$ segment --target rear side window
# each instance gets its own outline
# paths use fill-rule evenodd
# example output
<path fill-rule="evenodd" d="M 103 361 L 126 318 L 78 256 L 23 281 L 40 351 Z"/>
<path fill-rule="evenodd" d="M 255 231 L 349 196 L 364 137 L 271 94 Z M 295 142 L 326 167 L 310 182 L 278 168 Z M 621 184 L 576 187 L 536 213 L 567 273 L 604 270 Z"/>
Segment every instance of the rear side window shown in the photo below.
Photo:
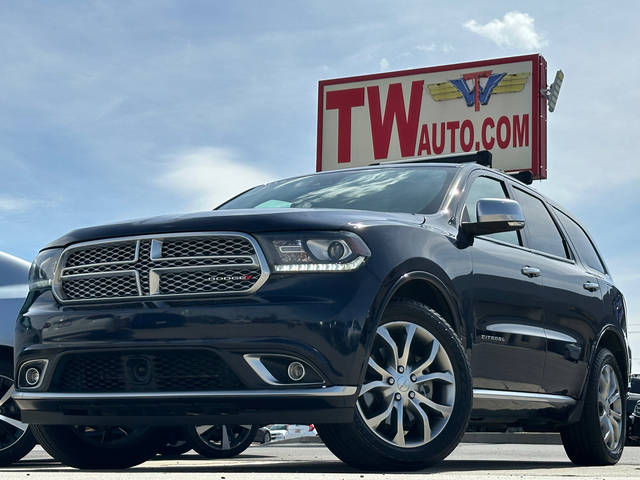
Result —
<path fill-rule="evenodd" d="M 556 209 L 559 220 L 567 232 L 580 257 L 587 266 L 604 274 L 605 273 L 605 269 L 593 244 L 583 229 L 574 221 L 569 217 L 560 211 Z"/>
<path fill-rule="evenodd" d="M 489 177 L 480 176 L 474 179 L 465 202 L 465 206 L 463 212 L 463 222 L 477 222 L 477 217 L 476 205 L 478 200 L 485 198 L 508 198 L 504 184 L 499 180 Z M 508 232 L 501 232 L 483 236 L 515 245 L 521 245 L 519 235 L 515 230 Z"/>
<path fill-rule="evenodd" d="M 564 240 L 558 228 L 546 207 L 542 201 L 536 197 L 514 187 L 515 199 L 520 203 L 525 219 L 525 227 L 526 235 L 529 248 L 564 258 L 568 258 L 567 251 Z"/>

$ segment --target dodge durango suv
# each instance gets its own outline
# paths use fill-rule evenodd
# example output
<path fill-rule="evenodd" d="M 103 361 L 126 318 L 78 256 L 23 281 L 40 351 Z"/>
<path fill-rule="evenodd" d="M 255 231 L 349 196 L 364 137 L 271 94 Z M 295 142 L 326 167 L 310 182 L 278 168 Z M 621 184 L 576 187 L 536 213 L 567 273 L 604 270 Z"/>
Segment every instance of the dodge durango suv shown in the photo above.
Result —
<path fill-rule="evenodd" d="M 417 469 L 439 462 L 456 447 L 468 425 L 515 426 L 534 431 L 559 431 L 567 454 L 576 464 L 613 464 L 621 458 L 627 426 L 624 405 L 630 368 L 624 300 L 586 229 L 568 212 L 512 176 L 487 167 L 486 154 L 443 161 L 390 164 L 312 174 L 255 187 L 210 212 L 152 218 L 75 230 L 45 246 L 31 266 L 29 295 L 17 322 L 15 357 L 17 377 L 14 398 L 42 446 L 57 459 L 79 468 L 129 467 L 152 456 L 159 430 L 171 425 L 313 423 L 328 448 L 343 461 L 363 469 Z"/>

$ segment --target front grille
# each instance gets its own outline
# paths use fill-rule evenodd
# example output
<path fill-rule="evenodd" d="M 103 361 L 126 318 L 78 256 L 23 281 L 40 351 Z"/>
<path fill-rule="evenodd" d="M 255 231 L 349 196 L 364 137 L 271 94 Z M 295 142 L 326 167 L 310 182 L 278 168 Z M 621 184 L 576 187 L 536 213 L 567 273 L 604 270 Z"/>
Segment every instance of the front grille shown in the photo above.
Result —
<path fill-rule="evenodd" d="M 89 353 L 74 353 L 65 355 L 57 365 L 49 391 L 67 393 L 174 392 L 214 391 L 243 389 L 243 385 L 238 378 L 222 360 L 212 351 L 201 349 L 184 349 L 182 350 L 160 350 L 120 351 Z M 137 370 L 141 365 L 146 369 L 144 376 Z"/>
<path fill-rule="evenodd" d="M 70 247 L 63 253 L 54 290 L 60 301 L 82 301 L 207 294 L 237 294 L 254 292 L 266 279 L 269 270 L 262 259 L 257 243 L 247 235 L 235 233 L 189 234 L 139 237 L 100 241 Z"/>

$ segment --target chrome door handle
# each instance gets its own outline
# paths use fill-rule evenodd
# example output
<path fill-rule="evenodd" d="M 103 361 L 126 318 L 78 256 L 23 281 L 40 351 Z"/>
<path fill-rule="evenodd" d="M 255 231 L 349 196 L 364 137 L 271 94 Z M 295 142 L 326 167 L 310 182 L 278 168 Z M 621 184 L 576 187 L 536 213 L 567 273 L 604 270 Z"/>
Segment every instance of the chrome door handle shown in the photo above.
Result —
<path fill-rule="evenodd" d="M 583 284 L 583 288 L 591 292 L 593 292 L 599 290 L 600 287 L 598 283 L 588 281 Z"/>
<path fill-rule="evenodd" d="M 535 277 L 539 277 L 541 274 L 541 270 L 537 268 L 528 266 L 526 266 L 521 269 L 521 273 L 526 276 L 531 278 Z"/>

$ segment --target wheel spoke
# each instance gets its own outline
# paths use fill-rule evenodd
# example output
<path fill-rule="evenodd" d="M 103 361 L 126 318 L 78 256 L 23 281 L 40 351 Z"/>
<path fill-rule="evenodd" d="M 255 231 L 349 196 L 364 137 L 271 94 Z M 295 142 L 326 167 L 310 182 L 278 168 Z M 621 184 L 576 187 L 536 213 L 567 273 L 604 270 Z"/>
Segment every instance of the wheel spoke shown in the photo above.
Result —
<path fill-rule="evenodd" d="M 406 337 L 403 349 L 402 355 L 399 360 L 399 364 L 406 368 L 408 359 L 410 352 L 413 339 L 417 328 L 415 324 L 407 324 L 405 327 Z"/>
<path fill-rule="evenodd" d="M 416 413 L 420 416 L 423 424 L 423 439 L 426 443 L 431 440 L 431 429 L 429 420 L 427 415 L 425 411 L 421 407 L 418 401 L 414 397 L 409 405 L 411 405 Z"/>
<path fill-rule="evenodd" d="M 610 418 L 609 421 L 612 431 L 613 447 L 617 444 L 620 434 L 620 426 L 618 422 Z"/>
<path fill-rule="evenodd" d="M 446 382 L 450 384 L 454 384 L 454 375 L 450 372 L 437 372 L 435 373 L 431 373 L 427 374 L 417 377 L 415 384 L 416 383 L 420 384 L 422 383 L 435 380 L 440 380 Z"/>
<path fill-rule="evenodd" d="M 196 430 L 199 436 L 203 439 L 207 441 L 209 441 L 215 432 L 215 425 L 202 425 L 204 426 L 200 426 L 196 427 Z"/>
<path fill-rule="evenodd" d="M 393 362 L 394 362 L 391 366 L 395 369 L 397 369 L 399 357 L 397 344 L 396 343 L 391 336 L 388 331 L 383 325 L 377 329 L 377 334 L 388 344 L 392 351 L 393 355 Z"/>
<path fill-rule="evenodd" d="M 228 432 L 227 425 L 222 425 L 222 449 L 226 450 L 230 448 L 230 440 Z"/>
<path fill-rule="evenodd" d="M 6 423 L 7 424 L 19 430 L 25 432 L 28 427 L 28 425 L 20 421 L 4 415 L 0 415 L 0 422 Z"/>
<path fill-rule="evenodd" d="M 405 445 L 404 422 L 404 407 L 402 401 L 395 401 L 396 417 L 396 434 L 393 439 L 393 442 L 399 446 L 404 447 Z"/>
<path fill-rule="evenodd" d="M 611 410 L 611 415 L 616 421 L 620 421 L 622 418 L 622 417 L 621 413 L 614 410 Z"/>
<path fill-rule="evenodd" d="M 433 363 L 440 348 L 440 344 L 437 339 L 433 338 L 431 351 L 428 358 L 421 364 L 417 367 L 414 368 L 410 371 L 419 373 L 423 371 L 427 368 Z"/>
<path fill-rule="evenodd" d="M 419 393 L 416 393 L 415 399 L 429 408 L 436 411 L 441 414 L 444 418 L 448 418 L 451 414 L 453 407 L 445 405 L 439 404 Z"/>
<path fill-rule="evenodd" d="M 619 399 L 620 399 L 620 394 L 616 387 L 615 391 L 607 398 L 607 401 L 609 406 L 611 405 Z"/>
<path fill-rule="evenodd" d="M 377 429 L 380 424 L 390 416 L 393 410 L 394 406 L 393 402 L 390 402 L 387 408 L 381 413 L 373 417 L 369 418 L 365 418 L 365 422 L 373 429 Z"/>
<path fill-rule="evenodd" d="M 4 393 L 0 399 L 0 406 L 4 405 L 11 397 L 15 389 L 14 385 L 12 384 L 6 392 Z"/>
<path fill-rule="evenodd" d="M 388 383 L 381 381 L 373 381 L 363 385 L 360 391 L 360 395 L 363 395 L 371 390 L 378 388 L 387 388 L 389 387 Z"/>
<path fill-rule="evenodd" d="M 389 376 L 389 372 L 388 372 L 382 367 L 372 358 L 370 357 L 368 361 L 368 365 L 377 373 L 383 377 L 381 378 L 385 378 Z"/>

